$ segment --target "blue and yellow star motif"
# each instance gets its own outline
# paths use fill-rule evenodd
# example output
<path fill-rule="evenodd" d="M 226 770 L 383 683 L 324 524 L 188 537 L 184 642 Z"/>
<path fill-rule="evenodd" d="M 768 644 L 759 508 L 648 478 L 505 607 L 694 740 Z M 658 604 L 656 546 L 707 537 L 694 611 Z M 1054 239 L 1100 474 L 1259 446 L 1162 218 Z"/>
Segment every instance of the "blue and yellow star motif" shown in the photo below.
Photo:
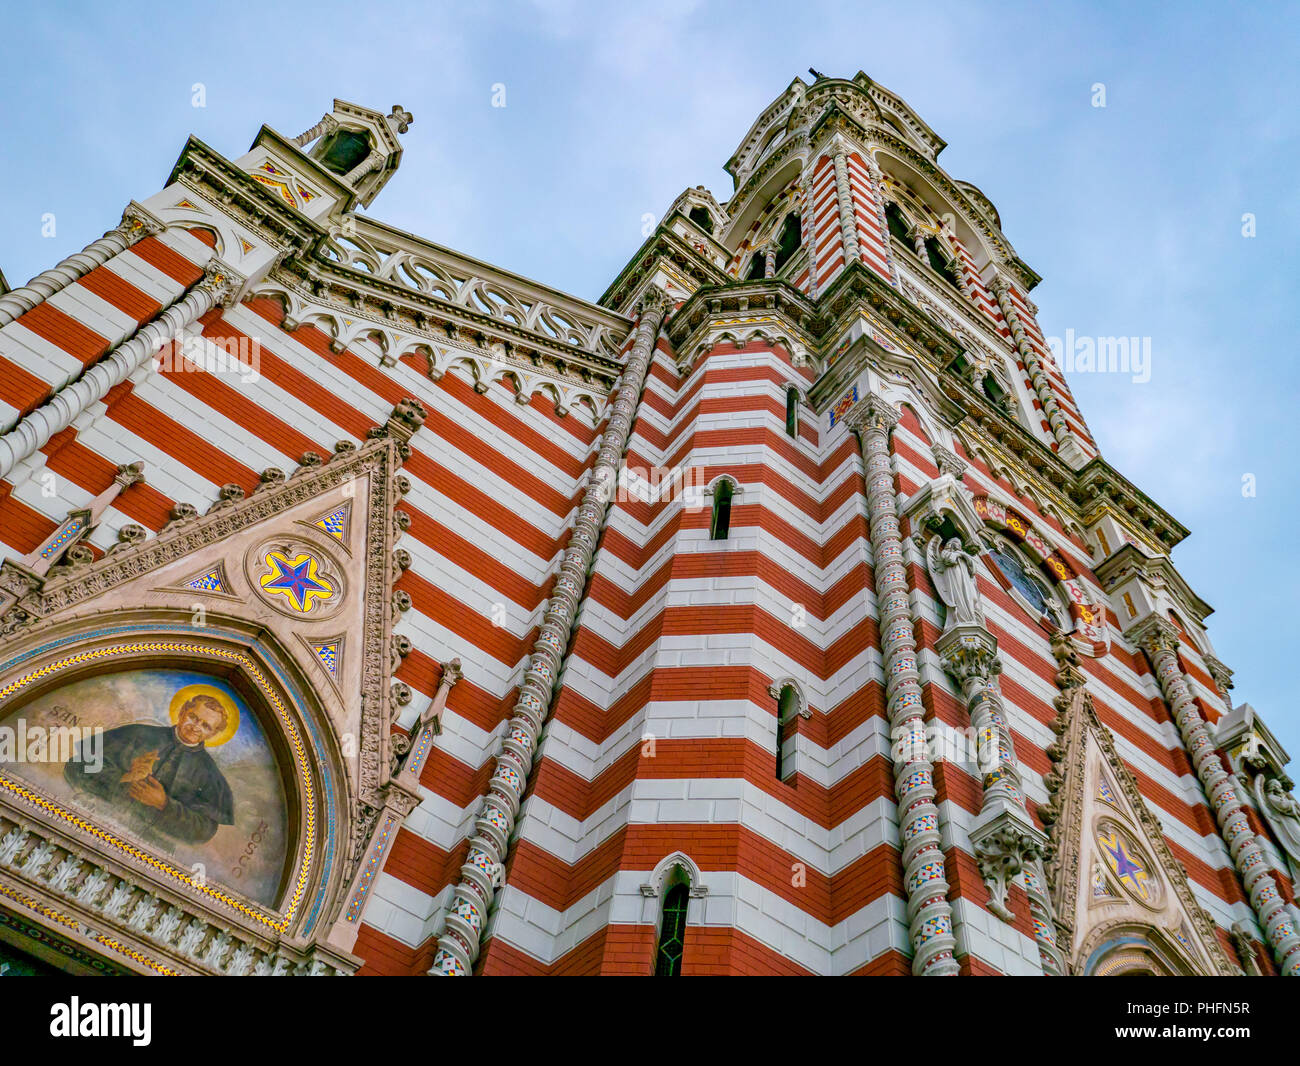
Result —
<path fill-rule="evenodd" d="M 294 610 L 305 613 L 312 609 L 317 600 L 324 601 L 331 599 L 335 592 L 334 587 L 320 575 L 318 559 L 308 553 L 298 554 L 291 560 L 280 550 L 269 550 L 263 558 L 268 571 L 259 578 L 259 585 L 268 596 L 284 595 Z"/>
<path fill-rule="evenodd" d="M 1114 829 L 1099 832 L 1098 840 L 1106 861 L 1112 872 L 1124 886 L 1144 900 L 1151 900 L 1150 875 L 1141 862 L 1129 853 L 1124 841 Z"/>

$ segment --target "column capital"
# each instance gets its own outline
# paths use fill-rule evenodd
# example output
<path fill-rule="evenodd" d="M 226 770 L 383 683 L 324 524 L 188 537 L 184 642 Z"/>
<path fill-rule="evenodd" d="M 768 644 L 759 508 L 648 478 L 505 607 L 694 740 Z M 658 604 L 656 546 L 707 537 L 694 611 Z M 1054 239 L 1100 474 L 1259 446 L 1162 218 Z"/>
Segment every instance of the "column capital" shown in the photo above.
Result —
<path fill-rule="evenodd" d="M 235 303 L 247 280 L 243 275 L 235 271 L 220 259 L 213 257 L 206 264 L 203 277 L 198 284 L 197 289 L 210 291 L 213 296 L 214 304 L 229 308 Z"/>
<path fill-rule="evenodd" d="M 949 475 L 959 481 L 963 478 L 968 465 L 951 451 L 938 444 L 932 444 L 931 453 L 937 465 L 940 475 Z"/>
<path fill-rule="evenodd" d="M 127 464 L 119 464 L 116 469 L 114 483 L 122 490 L 145 481 L 145 463 L 141 461 L 137 461 Z"/>
<path fill-rule="evenodd" d="M 981 626 L 956 625 L 940 636 L 935 644 L 935 649 L 945 670 L 964 684 L 968 680 L 987 680 L 1002 672 L 1002 665 L 997 654 L 997 639 Z"/>
<path fill-rule="evenodd" d="M 1135 625 L 1124 633 L 1124 638 L 1130 643 L 1152 654 L 1162 650 L 1177 651 L 1180 645 L 1180 632 L 1173 623 L 1153 615 Z"/>
<path fill-rule="evenodd" d="M 119 228 L 132 244 L 147 237 L 159 234 L 165 229 L 165 224 L 153 214 L 133 199 L 124 210 Z"/>
<path fill-rule="evenodd" d="M 635 307 L 640 315 L 655 314 L 665 315 L 673 308 L 673 301 L 666 291 L 655 285 L 650 285 L 639 297 Z"/>
<path fill-rule="evenodd" d="M 901 412 L 874 393 L 868 393 L 846 413 L 844 420 L 849 427 L 860 432 L 866 432 L 878 429 L 887 436 L 901 419 Z"/>
<path fill-rule="evenodd" d="M 1213 655 L 1206 654 L 1201 657 L 1225 701 L 1230 703 L 1227 694 L 1230 689 L 1234 687 L 1232 681 L 1233 671 Z"/>

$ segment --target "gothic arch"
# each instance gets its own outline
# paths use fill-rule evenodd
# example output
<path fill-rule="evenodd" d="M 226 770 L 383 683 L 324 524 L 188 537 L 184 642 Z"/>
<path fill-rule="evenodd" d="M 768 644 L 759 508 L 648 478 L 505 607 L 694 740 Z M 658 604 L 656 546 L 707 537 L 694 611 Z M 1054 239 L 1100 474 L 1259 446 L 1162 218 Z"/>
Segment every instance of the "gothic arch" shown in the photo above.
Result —
<path fill-rule="evenodd" d="M 1082 976 L 1200 976 L 1203 971 L 1189 960 L 1173 938 L 1155 926 L 1129 922 L 1122 922 L 1104 926 L 1093 931 L 1082 945 L 1078 956 L 1080 960 L 1078 974 Z"/>

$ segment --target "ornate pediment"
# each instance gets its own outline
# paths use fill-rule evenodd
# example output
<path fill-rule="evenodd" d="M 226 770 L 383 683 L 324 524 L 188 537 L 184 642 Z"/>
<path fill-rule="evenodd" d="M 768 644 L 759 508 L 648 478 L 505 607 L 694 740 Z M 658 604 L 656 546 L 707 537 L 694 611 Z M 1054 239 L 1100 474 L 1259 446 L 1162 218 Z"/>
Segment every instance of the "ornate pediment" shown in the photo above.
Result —
<path fill-rule="evenodd" d="M 1052 643 L 1059 662 L 1056 731 L 1059 739 L 1047 749 L 1055 769 L 1044 779 L 1052 798 L 1038 812 L 1049 829 L 1051 848 L 1046 869 L 1062 945 L 1074 974 L 1138 972 L 1229 975 L 1238 973 L 1217 941 L 1212 920 L 1194 899 L 1184 870 L 1165 841 L 1158 822 L 1145 805 L 1133 775 L 1118 754 L 1110 734 L 1098 719 L 1069 639 L 1059 634 Z"/>
<path fill-rule="evenodd" d="M 84 549 L 33 580 L 9 582 L 24 589 L 5 609 L 0 630 L 0 904 L 28 922 L 52 921 L 71 944 L 136 969 L 165 973 L 352 972 L 351 939 L 337 924 L 346 909 L 355 930 L 370 882 L 361 869 L 379 835 L 386 845 L 419 796 L 413 776 L 400 777 L 390 740 L 395 712 L 411 693 L 391 676 L 410 642 L 393 635 L 394 621 L 411 601 L 393 588 L 406 556 L 393 548 L 407 517 L 394 509 L 407 484 L 398 471 L 411 426 L 391 422 L 361 447 L 343 444 L 327 462 L 310 454 L 290 477 L 271 470 L 248 497 L 233 485 L 204 516 L 185 505 L 153 540 L 134 537 L 94 561 Z"/>

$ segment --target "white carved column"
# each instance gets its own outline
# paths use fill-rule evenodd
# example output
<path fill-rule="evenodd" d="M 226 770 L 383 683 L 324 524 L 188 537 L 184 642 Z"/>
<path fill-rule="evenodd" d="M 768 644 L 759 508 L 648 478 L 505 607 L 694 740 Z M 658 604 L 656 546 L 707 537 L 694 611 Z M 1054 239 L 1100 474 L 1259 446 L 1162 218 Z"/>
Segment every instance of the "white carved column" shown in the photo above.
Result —
<path fill-rule="evenodd" d="M 161 346 L 177 337 L 182 330 L 219 304 L 231 300 L 246 280 L 217 260 L 208 261 L 204 278 L 177 301 L 43 404 L 20 421 L 12 430 L 0 437 L 0 478 L 6 477 L 16 465 L 37 452 L 53 436 L 69 426 L 85 411 L 152 358 Z"/>
<path fill-rule="evenodd" d="M 889 447 L 889 433 L 899 420 L 899 411 L 870 393 L 845 416 L 848 424 L 859 432 L 865 468 L 869 531 L 873 548 L 873 564 L 887 708 L 894 744 L 893 759 L 910 937 L 913 949 L 912 972 L 917 975 L 949 976 L 958 974 L 952 918 L 941 843 L 940 820 L 925 727 L 912 614 L 909 601 Z"/>
<path fill-rule="evenodd" d="M 833 162 L 835 174 L 838 211 L 845 252 L 845 267 L 860 260 L 860 249 L 846 158 L 843 150 L 837 150 L 834 156 Z"/>
<path fill-rule="evenodd" d="M 817 280 L 818 264 L 814 214 L 814 196 L 811 167 L 806 159 L 800 184 L 802 205 L 801 216 L 801 243 L 807 249 L 809 267 L 808 290 L 811 298 L 816 299 L 818 291 Z"/>
<path fill-rule="evenodd" d="M 670 297 L 653 286 L 642 298 L 634 345 L 629 353 L 592 472 L 533 651 L 476 826 L 466 863 L 461 868 L 462 881 L 456 886 L 429 975 L 467 976 L 479 953 L 483 928 L 495 894 L 504 882 L 504 861 L 510 836 L 514 830 L 541 730 L 548 715 L 556 682 L 586 582 L 594 552 L 618 478 L 618 474 L 661 325 L 671 305 Z"/>
<path fill-rule="evenodd" d="M 124 213 L 120 224 L 86 247 L 32 278 L 27 284 L 0 297 L 0 328 L 8 324 L 51 296 L 65 288 L 145 237 L 160 232 L 163 228 L 160 222 L 139 205 L 132 203 Z"/>
<path fill-rule="evenodd" d="M 1125 634 L 1126 640 L 1143 648 L 1150 657 L 1159 685 L 1220 827 L 1220 831 L 1247 892 L 1248 898 L 1284 975 L 1300 975 L 1300 932 L 1280 893 L 1252 829 L 1232 775 L 1225 770 L 1208 729 L 1195 702 L 1178 659 L 1179 633 L 1174 625 L 1158 617 L 1151 617 Z"/>
<path fill-rule="evenodd" d="M 869 147 L 864 155 L 869 177 L 876 201 L 878 227 L 885 252 L 886 262 L 894 287 L 900 289 L 901 283 L 891 243 L 885 207 L 886 197 L 884 177 L 874 152 Z"/>
<path fill-rule="evenodd" d="M 1009 292 L 1010 285 L 1000 274 L 993 278 L 991 287 L 1002 314 L 1009 327 L 1013 341 L 1026 367 L 1035 393 L 1041 405 L 1055 439 L 1063 445 L 1070 440 L 1068 426 L 1058 404 L 1050 383 L 1042 368 L 1041 361 L 1029 341 L 1021 319 Z"/>
<path fill-rule="evenodd" d="M 292 144 L 300 148 L 308 145 L 322 135 L 334 132 L 339 128 L 339 123 L 332 114 L 325 114 L 319 122 L 291 140 Z"/>

